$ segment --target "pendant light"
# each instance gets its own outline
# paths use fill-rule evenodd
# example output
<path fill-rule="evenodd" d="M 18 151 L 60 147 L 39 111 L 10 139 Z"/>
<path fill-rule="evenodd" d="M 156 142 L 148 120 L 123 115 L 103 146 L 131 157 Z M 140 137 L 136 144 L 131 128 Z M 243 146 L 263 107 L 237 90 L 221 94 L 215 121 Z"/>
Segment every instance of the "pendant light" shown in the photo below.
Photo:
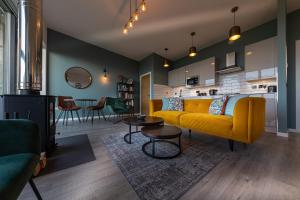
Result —
<path fill-rule="evenodd" d="M 132 0 L 130 0 L 129 14 L 129 18 L 128 22 L 124 25 L 123 30 L 123 34 L 127 35 L 129 31 L 129 29 L 133 28 L 135 22 L 139 20 L 140 16 L 140 14 L 144 13 L 146 10 L 146 1 L 144 0 L 142 0 L 138 7 L 138 0 L 135 0 L 135 9 L 133 13 L 132 12 Z"/>
<path fill-rule="evenodd" d="M 163 67 L 167 68 L 168 67 L 170 66 L 168 61 L 167 58 L 167 54 L 168 48 L 163 49 L 165 50 L 165 57 Z"/>
<path fill-rule="evenodd" d="M 145 0 L 142 0 L 142 2 L 140 6 L 141 13 L 142 12 L 146 12 L 146 4 Z"/>
<path fill-rule="evenodd" d="M 234 6 L 231 10 L 232 14 L 233 12 L 234 18 L 234 23 L 229 32 L 229 40 L 232 41 L 238 40 L 241 36 L 241 30 L 240 26 L 236 26 L 235 23 L 235 14 L 238 10 L 238 9 L 237 5 L 235 8 Z"/>
<path fill-rule="evenodd" d="M 135 11 L 133 15 L 133 17 L 134 21 L 138 21 L 139 17 L 139 11 L 137 7 L 137 0 L 135 0 Z"/>
<path fill-rule="evenodd" d="M 132 29 L 134 21 L 131 13 L 132 13 L 131 8 L 132 10 L 132 5 L 131 0 L 130 1 L 130 10 L 129 8 L 130 12 L 129 10 L 130 14 L 129 16 L 130 16 L 128 24 L 130 29 L 131 27 Z"/>
<path fill-rule="evenodd" d="M 107 79 L 107 71 L 106 66 L 103 71 L 104 75 L 103 76 L 104 79 Z"/>
<path fill-rule="evenodd" d="M 197 33 L 193 32 L 189 35 L 191 35 L 192 41 L 192 45 L 189 50 L 189 57 L 194 57 L 197 55 L 197 51 L 196 48 L 193 43 L 193 41 L 194 43 L 193 38 L 196 34 Z"/>

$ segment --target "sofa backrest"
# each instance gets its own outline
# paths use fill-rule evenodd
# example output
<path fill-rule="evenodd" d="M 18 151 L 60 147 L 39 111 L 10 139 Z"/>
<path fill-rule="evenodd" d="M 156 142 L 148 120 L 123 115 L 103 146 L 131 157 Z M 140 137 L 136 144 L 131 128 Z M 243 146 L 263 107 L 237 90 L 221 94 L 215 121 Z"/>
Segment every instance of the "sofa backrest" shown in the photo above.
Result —
<path fill-rule="evenodd" d="M 209 108 L 211 103 L 213 100 L 214 99 L 184 99 L 184 111 L 194 113 L 208 113 Z"/>

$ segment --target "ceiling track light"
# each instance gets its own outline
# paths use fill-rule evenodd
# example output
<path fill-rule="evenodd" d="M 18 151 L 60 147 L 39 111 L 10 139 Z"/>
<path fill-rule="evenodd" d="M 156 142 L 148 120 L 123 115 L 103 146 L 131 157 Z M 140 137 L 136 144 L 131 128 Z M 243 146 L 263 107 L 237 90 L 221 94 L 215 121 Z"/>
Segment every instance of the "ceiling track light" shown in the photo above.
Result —
<path fill-rule="evenodd" d="M 232 8 L 231 11 L 233 13 L 234 17 L 233 25 L 229 31 L 229 41 L 233 41 L 238 40 L 241 36 L 241 30 L 240 26 L 237 26 L 236 24 L 235 15 L 239 8 L 239 7 L 236 6 Z"/>
<path fill-rule="evenodd" d="M 197 50 L 195 46 L 194 45 L 193 37 L 197 34 L 194 32 L 193 32 L 189 35 L 191 35 L 192 41 L 192 45 L 189 49 L 189 57 L 195 57 L 197 54 Z"/>
<path fill-rule="evenodd" d="M 169 61 L 167 59 L 167 54 L 168 48 L 163 49 L 165 50 L 165 55 L 163 67 L 167 68 L 168 67 L 170 66 Z"/>
<path fill-rule="evenodd" d="M 146 4 L 145 0 L 142 0 L 142 1 L 138 7 L 138 5 L 137 0 L 135 0 L 135 9 L 133 15 L 132 12 L 132 4 L 131 0 L 130 1 L 129 18 L 128 22 L 124 25 L 123 30 L 123 34 L 127 35 L 129 31 L 130 28 L 133 28 L 134 24 L 134 22 L 138 21 L 140 16 L 138 16 L 142 13 L 146 12 Z"/>

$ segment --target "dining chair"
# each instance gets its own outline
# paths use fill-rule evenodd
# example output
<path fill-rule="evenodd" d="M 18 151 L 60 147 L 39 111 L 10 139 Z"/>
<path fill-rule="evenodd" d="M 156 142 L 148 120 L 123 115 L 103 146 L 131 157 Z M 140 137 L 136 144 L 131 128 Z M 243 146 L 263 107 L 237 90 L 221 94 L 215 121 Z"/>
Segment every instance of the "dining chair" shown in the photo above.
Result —
<path fill-rule="evenodd" d="M 94 112 L 97 111 L 99 119 L 100 121 L 100 113 L 101 113 L 104 119 L 105 120 L 106 120 L 105 116 L 103 112 L 103 110 L 105 106 L 106 101 L 106 97 L 101 97 L 101 98 L 97 104 L 98 105 L 93 106 L 89 106 L 86 108 L 88 112 L 87 114 L 86 121 L 88 121 L 88 119 L 90 116 L 91 114 L 91 121 L 93 125 L 94 117 Z"/>
<path fill-rule="evenodd" d="M 56 121 L 57 124 L 58 122 L 62 116 L 63 114 L 63 125 L 66 124 L 66 126 L 68 125 L 69 113 L 71 114 L 72 121 L 74 121 L 73 112 L 75 112 L 77 116 L 80 123 L 81 123 L 80 117 L 78 111 L 79 109 L 80 111 L 81 107 L 76 105 L 74 99 L 70 96 L 58 96 L 58 108 L 60 111 L 60 112 Z"/>

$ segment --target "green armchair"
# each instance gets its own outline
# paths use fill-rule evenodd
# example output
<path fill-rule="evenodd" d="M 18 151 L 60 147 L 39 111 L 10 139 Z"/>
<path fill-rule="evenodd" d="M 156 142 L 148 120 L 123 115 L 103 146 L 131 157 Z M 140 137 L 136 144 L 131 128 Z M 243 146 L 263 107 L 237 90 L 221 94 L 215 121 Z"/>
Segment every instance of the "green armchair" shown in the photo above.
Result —
<path fill-rule="evenodd" d="M 132 107 L 128 105 L 126 105 L 125 101 L 120 98 L 116 98 L 108 97 L 106 99 L 106 107 L 113 112 L 113 114 L 117 115 L 118 116 L 122 116 L 124 114 L 132 114 Z"/>
<path fill-rule="evenodd" d="M 37 198 L 38 199 L 42 199 L 33 181 L 32 180 L 32 176 L 40 158 L 41 147 L 40 134 L 39 136 L 38 126 L 34 122 L 27 120 L 0 120 L 0 199 L 6 200 L 17 199 L 20 194 L 25 186 L 27 182 L 29 182 Z"/>

